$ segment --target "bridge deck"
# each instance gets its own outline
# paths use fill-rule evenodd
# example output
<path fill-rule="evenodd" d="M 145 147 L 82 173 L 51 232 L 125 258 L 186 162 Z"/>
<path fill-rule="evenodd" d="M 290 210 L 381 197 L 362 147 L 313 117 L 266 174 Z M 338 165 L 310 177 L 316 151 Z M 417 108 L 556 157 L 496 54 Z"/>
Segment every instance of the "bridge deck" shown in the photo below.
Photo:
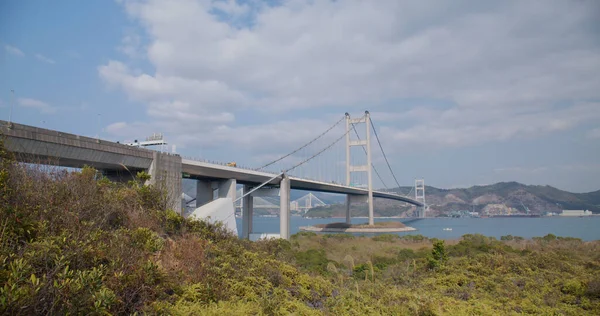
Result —
<path fill-rule="evenodd" d="M 206 179 L 237 179 L 237 183 L 255 185 L 262 184 L 275 176 L 275 174 L 264 172 L 214 164 L 186 159 L 182 159 L 182 171 L 190 175 L 191 178 Z M 339 184 L 305 179 L 294 177 L 290 177 L 292 189 L 343 194 L 360 195 L 368 195 L 368 189 L 352 187 Z M 379 198 L 385 198 L 404 202 L 423 207 L 422 203 L 410 198 L 387 192 L 374 191 L 373 196 Z M 270 184 L 276 186 L 279 184 L 280 179 L 273 179 Z"/>

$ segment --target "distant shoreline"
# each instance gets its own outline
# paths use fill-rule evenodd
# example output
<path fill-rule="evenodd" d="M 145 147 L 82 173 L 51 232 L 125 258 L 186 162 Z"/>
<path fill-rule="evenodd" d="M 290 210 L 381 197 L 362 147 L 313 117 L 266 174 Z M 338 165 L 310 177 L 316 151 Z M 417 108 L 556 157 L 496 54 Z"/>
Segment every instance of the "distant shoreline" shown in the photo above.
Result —
<path fill-rule="evenodd" d="M 400 232 L 415 231 L 418 229 L 411 227 L 392 228 L 388 227 L 366 228 L 323 228 L 312 226 L 300 226 L 299 229 L 300 231 L 321 232 L 333 232 L 342 233 L 346 232 L 349 233 L 367 233 Z"/>

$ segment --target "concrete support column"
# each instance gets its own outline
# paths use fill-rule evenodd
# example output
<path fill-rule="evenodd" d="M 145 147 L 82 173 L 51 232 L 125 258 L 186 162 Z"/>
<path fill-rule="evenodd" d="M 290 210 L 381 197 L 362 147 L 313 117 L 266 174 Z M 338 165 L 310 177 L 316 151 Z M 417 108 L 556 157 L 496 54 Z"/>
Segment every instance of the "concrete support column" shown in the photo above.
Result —
<path fill-rule="evenodd" d="M 148 172 L 151 177 L 148 183 L 157 187 L 167 193 L 167 207 L 183 215 L 183 209 L 181 209 L 182 189 L 182 160 L 180 156 L 166 153 L 153 152 L 153 160 L 148 171 Z"/>
<path fill-rule="evenodd" d="M 204 180 L 197 180 L 196 201 L 196 206 L 199 207 L 209 202 L 213 201 L 214 193 L 214 189 L 218 189 L 218 194 L 217 198 L 223 198 L 227 197 L 233 200 L 237 199 L 236 198 L 236 185 L 237 183 L 235 179 L 226 180 L 215 182 Z"/>
<path fill-rule="evenodd" d="M 213 192 L 212 185 L 211 181 L 201 180 L 197 180 L 196 201 L 196 207 L 199 207 L 206 204 L 207 203 L 211 202 L 213 199 Z"/>
<path fill-rule="evenodd" d="M 346 197 L 346 222 L 347 224 L 351 224 L 351 216 L 350 212 L 351 200 L 350 195 L 347 194 Z"/>
<path fill-rule="evenodd" d="M 219 198 L 223 198 L 228 197 L 233 199 L 234 201 L 236 198 L 236 187 L 237 183 L 236 179 L 231 179 L 227 180 L 219 181 L 218 186 L 218 196 Z"/>
<path fill-rule="evenodd" d="M 253 196 L 250 194 L 243 198 L 242 203 L 242 219 L 243 223 L 242 228 L 242 238 L 249 239 L 249 237 L 252 232 L 253 216 Z M 245 184 L 242 193 L 245 194 L 251 190 L 251 187 Z"/>
<path fill-rule="evenodd" d="M 280 183 L 280 237 L 289 241 L 290 235 L 289 229 L 290 225 L 290 189 L 291 189 L 289 177 L 285 173 Z"/>

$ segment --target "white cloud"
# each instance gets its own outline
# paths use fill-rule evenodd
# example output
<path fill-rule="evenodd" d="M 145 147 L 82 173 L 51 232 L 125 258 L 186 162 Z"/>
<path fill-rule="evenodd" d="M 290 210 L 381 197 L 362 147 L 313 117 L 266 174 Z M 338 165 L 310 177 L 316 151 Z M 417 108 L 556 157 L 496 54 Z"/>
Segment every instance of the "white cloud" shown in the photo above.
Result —
<path fill-rule="evenodd" d="M 17 101 L 19 105 L 19 106 L 36 109 L 43 113 L 54 113 L 57 109 L 47 103 L 42 101 L 30 98 L 19 98 Z"/>
<path fill-rule="evenodd" d="M 330 123 L 324 120 L 305 119 L 280 121 L 267 124 L 232 126 L 224 124 L 232 119 L 225 114 L 218 114 L 214 115 L 208 115 L 199 120 L 183 124 L 177 119 L 167 119 L 154 122 L 117 122 L 110 125 L 106 128 L 107 132 L 121 138 L 134 136 L 141 137 L 145 135 L 160 132 L 169 137 L 169 141 L 182 148 L 198 145 L 207 148 L 220 147 L 224 146 L 245 152 L 259 155 L 264 158 L 270 155 L 278 156 L 286 153 L 301 144 L 315 137 L 315 134 L 325 130 Z M 324 142 L 330 142 L 334 139 L 329 136 Z M 324 146 L 323 142 L 314 146 Z"/>
<path fill-rule="evenodd" d="M 429 110 L 415 111 L 420 117 L 417 124 L 409 128 L 401 129 L 390 127 L 384 127 L 382 134 L 398 145 L 416 146 L 420 144 L 427 145 L 461 147 L 493 141 L 505 141 L 516 138 L 534 137 L 550 133 L 563 131 L 571 128 L 583 122 L 600 120 L 600 103 L 581 103 L 564 108 L 545 108 L 535 111 L 522 112 L 520 108 L 500 107 L 488 109 L 478 107 L 466 108 L 455 107 L 445 110 Z"/>
<path fill-rule="evenodd" d="M 131 58 L 138 58 L 144 55 L 141 44 L 141 39 L 139 35 L 135 33 L 131 33 L 124 36 L 121 41 L 121 45 L 117 47 L 117 50 L 130 57 Z"/>
<path fill-rule="evenodd" d="M 56 62 L 54 60 L 47 57 L 41 54 L 37 53 L 38 54 L 35 54 L 36 59 L 37 59 L 43 62 L 51 64 L 55 64 Z"/>
<path fill-rule="evenodd" d="M 141 72 L 119 61 L 112 60 L 98 68 L 100 77 L 110 86 L 123 90 L 132 100 L 143 102 L 154 122 L 143 124 L 170 128 L 186 145 L 206 143 L 201 135 L 206 130 L 211 131 L 211 138 L 226 142 L 236 142 L 240 132 L 248 144 L 259 144 L 259 137 L 274 137 L 263 133 L 263 125 L 233 126 L 247 123 L 237 112 L 251 110 L 269 114 L 298 115 L 297 109 L 330 108 L 332 112 L 362 107 L 372 110 L 374 120 L 380 118 L 388 141 L 398 146 L 420 143 L 425 145 L 464 146 L 490 141 L 503 141 L 565 131 L 579 123 L 599 118 L 598 104 L 588 101 L 600 99 L 600 74 L 600 58 L 598 36 L 588 26 L 595 21 L 598 4 L 594 2 L 526 2 L 518 1 L 486 2 L 456 1 L 422 2 L 390 0 L 373 2 L 355 1 L 288 1 L 275 6 L 252 2 L 241 5 L 236 1 L 194 1 L 124 0 L 123 4 L 128 14 L 139 22 L 150 39 L 144 53 L 155 69 L 151 72 Z M 203 128 L 189 128 L 190 122 L 207 117 Z M 418 106 L 407 106 L 402 100 L 418 100 Z M 319 111 L 305 111 L 301 115 L 315 117 Z M 286 123 L 300 128 L 301 118 Z M 137 38 L 123 40 L 139 47 Z M 320 120 L 319 131 L 331 124 Z M 274 123 L 269 128 L 281 128 Z"/>
<path fill-rule="evenodd" d="M 6 44 L 4 46 L 5 51 L 10 54 L 21 57 L 25 55 L 19 48 Z"/>

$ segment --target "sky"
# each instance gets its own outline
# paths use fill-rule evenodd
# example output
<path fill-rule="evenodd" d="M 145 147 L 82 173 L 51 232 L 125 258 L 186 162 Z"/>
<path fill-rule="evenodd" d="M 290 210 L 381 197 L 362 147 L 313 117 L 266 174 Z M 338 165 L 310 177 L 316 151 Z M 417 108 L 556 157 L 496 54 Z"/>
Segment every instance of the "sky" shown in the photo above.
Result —
<path fill-rule="evenodd" d="M 563 1 L 410 1 L 390 0 L 368 1 L 323 0 L 257 1 L 206 0 L 30 1 L 7 0 L 0 2 L 0 119 L 6 120 L 115 141 L 132 141 L 160 131 L 181 155 L 258 166 L 295 149 L 328 128 L 347 112 L 356 117 L 369 110 L 390 164 L 400 184 L 411 185 L 415 178 L 424 178 L 426 184 L 442 188 L 463 187 L 509 181 L 552 186 L 575 192 L 600 190 L 600 2 L 593 0 Z M 380 171 L 387 169 L 381 153 L 374 148 L 374 162 Z M 395 183 L 388 171 L 381 176 L 389 184 Z"/>

